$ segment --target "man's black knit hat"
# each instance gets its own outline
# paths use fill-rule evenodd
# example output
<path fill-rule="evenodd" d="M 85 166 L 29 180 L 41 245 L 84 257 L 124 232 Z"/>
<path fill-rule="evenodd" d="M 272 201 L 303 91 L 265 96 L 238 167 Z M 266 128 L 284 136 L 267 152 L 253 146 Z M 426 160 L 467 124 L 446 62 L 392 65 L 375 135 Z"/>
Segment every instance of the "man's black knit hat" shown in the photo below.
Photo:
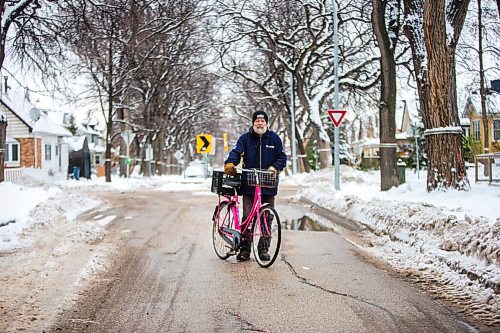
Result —
<path fill-rule="evenodd" d="M 268 116 L 266 112 L 260 109 L 257 109 L 253 114 L 252 119 L 252 123 L 253 123 L 257 120 L 258 116 L 263 116 L 263 117 L 267 124 L 268 122 Z"/>

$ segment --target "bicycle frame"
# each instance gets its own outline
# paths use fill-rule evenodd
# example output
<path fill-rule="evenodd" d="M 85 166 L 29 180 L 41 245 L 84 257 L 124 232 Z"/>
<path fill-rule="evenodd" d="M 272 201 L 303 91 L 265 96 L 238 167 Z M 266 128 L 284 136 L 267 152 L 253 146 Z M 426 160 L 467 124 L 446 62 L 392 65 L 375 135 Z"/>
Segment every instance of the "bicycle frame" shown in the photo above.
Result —
<path fill-rule="evenodd" d="M 241 234 L 245 234 L 249 229 L 252 230 L 253 222 L 254 217 L 260 228 L 264 225 L 266 229 L 266 233 L 269 233 L 269 231 L 267 223 L 261 223 L 260 215 L 259 213 L 261 208 L 269 205 L 269 203 L 262 204 L 262 192 L 260 183 L 255 185 L 254 198 L 251 210 L 249 214 L 245 220 L 240 222 L 239 209 L 239 199 L 237 195 L 231 196 L 219 195 L 219 206 L 223 201 L 227 202 L 229 206 L 234 217 L 234 229 Z M 233 233 L 232 233 L 227 230 L 221 230 L 227 238 L 233 237 Z M 243 171 L 252 172 L 257 172 L 253 170 L 248 170 L 242 169 Z M 220 210 L 217 214 L 217 217 L 220 221 Z M 220 200 L 222 196 L 224 199 Z"/>

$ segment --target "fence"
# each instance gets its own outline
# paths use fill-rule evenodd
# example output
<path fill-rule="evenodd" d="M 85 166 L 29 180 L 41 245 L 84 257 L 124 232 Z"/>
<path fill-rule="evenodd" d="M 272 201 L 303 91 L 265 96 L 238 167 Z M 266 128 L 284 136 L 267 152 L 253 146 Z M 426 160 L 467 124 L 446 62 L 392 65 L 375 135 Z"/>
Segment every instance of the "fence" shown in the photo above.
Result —
<path fill-rule="evenodd" d="M 12 182 L 16 180 L 22 176 L 23 174 L 23 169 L 21 168 L 8 168 L 4 169 L 4 180 L 7 182 Z"/>
<path fill-rule="evenodd" d="M 484 181 L 488 181 L 490 185 L 493 183 L 500 183 L 500 153 L 492 153 L 488 154 L 482 154 L 474 156 L 475 162 L 475 182 Z M 484 167 L 484 175 L 487 178 L 480 178 L 479 173 L 479 169 L 478 167 L 481 163 Z"/>

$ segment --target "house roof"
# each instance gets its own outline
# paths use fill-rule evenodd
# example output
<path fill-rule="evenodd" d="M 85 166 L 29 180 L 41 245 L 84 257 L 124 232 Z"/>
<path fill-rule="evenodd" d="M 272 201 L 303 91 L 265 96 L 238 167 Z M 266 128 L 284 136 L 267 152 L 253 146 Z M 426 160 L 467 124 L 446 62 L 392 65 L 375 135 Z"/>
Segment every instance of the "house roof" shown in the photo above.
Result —
<path fill-rule="evenodd" d="M 474 112 L 479 115 L 481 114 L 481 99 L 479 94 L 469 94 L 467 97 L 462 114 L 462 118 L 469 118 L 472 112 Z M 486 108 L 488 114 L 500 114 L 500 93 L 493 92 L 489 95 L 486 95 Z"/>
<path fill-rule="evenodd" d="M 45 116 L 41 116 L 39 120 L 35 122 L 33 130 L 34 133 L 42 133 L 60 136 L 72 136 L 72 133 L 67 130 L 67 129 L 51 120 L 49 117 Z"/>
<path fill-rule="evenodd" d="M 83 135 L 81 136 L 77 136 L 69 137 L 64 139 L 64 142 L 67 143 L 70 149 L 70 151 L 77 151 L 83 148 L 86 137 L 87 136 Z"/>
<path fill-rule="evenodd" d="M 79 123 L 76 125 L 77 129 L 77 134 L 80 135 L 86 134 L 87 135 L 96 135 L 99 137 L 103 137 L 103 133 L 96 129 L 96 124 L 84 123 L 86 122 L 83 123 Z"/>
<path fill-rule="evenodd" d="M 412 134 L 412 125 L 423 126 L 419 114 L 419 103 L 417 99 L 408 99 L 404 100 L 398 100 L 396 103 L 396 107 L 395 118 L 397 131 L 406 132 L 410 135 Z M 405 116 L 405 105 L 408 112 Z M 405 117 L 410 117 L 406 120 Z"/>
<path fill-rule="evenodd" d="M 0 101 L 15 115 L 34 132 L 59 136 L 71 136 L 72 134 L 60 124 L 49 117 L 46 111 L 38 109 L 30 100 L 25 88 L 20 86 L 15 82 L 9 82 L 9 88 L 7 92 L 3 91 L 0 91 Z"/>

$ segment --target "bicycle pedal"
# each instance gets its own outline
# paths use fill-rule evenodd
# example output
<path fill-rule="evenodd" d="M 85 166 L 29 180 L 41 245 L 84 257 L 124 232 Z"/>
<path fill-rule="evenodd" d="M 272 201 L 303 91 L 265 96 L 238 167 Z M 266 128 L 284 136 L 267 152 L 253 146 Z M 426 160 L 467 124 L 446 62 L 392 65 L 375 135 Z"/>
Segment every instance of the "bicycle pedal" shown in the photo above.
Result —
<path fill-rule="evenodd" d="M 235 255 L 238 253 L 234 250 L 231 250 L 227 252 L 227 255 L 233 256 L 231 255 Z"/>

